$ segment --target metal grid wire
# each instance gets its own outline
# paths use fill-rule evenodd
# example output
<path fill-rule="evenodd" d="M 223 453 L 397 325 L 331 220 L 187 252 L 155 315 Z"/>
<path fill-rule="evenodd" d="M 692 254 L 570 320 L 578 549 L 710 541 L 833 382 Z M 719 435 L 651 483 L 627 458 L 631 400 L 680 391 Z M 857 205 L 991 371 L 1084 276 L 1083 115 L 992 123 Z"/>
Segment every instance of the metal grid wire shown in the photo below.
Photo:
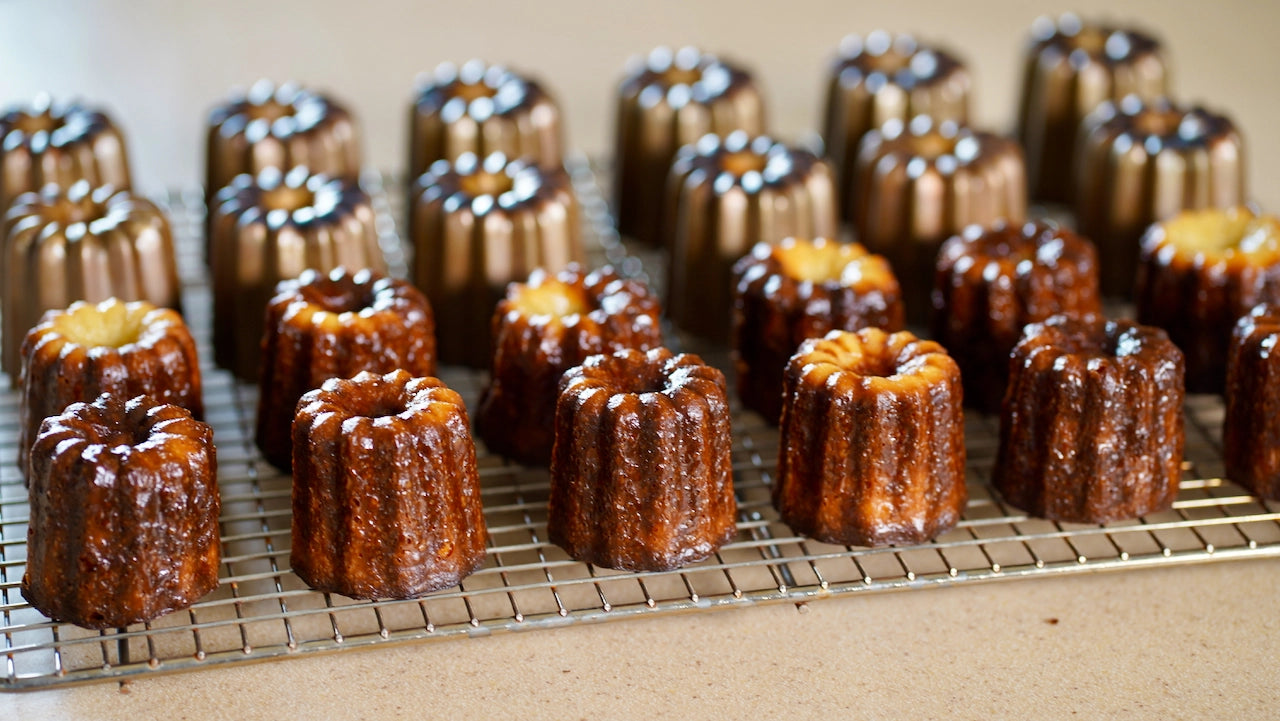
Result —
<path fill-rule="evenodd" d="M 93 631 L 50 621 L 26 604 L 18 589 L 26 552 L 27 494 L 16 466 L 17 399 L 6 387 L 0 394 L 0 614 L 3 662 L 0 689 L 12 690 L 91 682 L 392 643 L 435 640 L 726 607 L 1059 574 L 1280 555 L 1280 504 L 1266 504 L 1223 479 L 1219 435 L 1223 406 L 1215 397 L 1188 399 L 1186 459 L 1180 493 L 1172 510 L 1132 521 L 1101 525 L 1064 524 L 1032 518 L 1003 503 L 988 483 L 996 443 L 997 419 L 972 413 L 967 420 L 969 504 L 959 527 L 926 545 L 872 549 L 828 545 L 799 537 L 777 518 L 768 498 L 777 449 L 777 431 L 750 413 L 734 412 L 733 465 L 740 512 L 737 537 L 712 557 L 673 573 L 621 573 L 576 562 L 546 540 L 547 472 L 511 466 L 479 449 L 482 496 L 491 538 L 486 566 L 458 586 L 416 600 L 367 602 L 312 591 L 289 571 L 290 479 L 261 460 L 252 440 L 256 390 L 207 365 L 204 369 L 207 415 L 216 432 L 223 508 L 221 522 L 224 555 L 219 588 L 191 609 L 121 630 Z M 210 298 L 196 242 L 201 221 L 201 197 L 193 191 L 164 198 L 180 238 L 189 322 L 201 345 L 201 356 L 209 360 Z M 620 245 L 588 163 L 579 157 L 570 166 L 600 255 L 637 275 L 644 267 Z M 405 270 L 389 201 L 400 201 L 376 176 L 367 179 L 378 200 L 381 228 L 393 269 Z M 443 379 L 473 405 L 485 379 L 484 373 L 444 369 Z M 710 353 L 710 361 L 724 366 L 725 354 Z"/>

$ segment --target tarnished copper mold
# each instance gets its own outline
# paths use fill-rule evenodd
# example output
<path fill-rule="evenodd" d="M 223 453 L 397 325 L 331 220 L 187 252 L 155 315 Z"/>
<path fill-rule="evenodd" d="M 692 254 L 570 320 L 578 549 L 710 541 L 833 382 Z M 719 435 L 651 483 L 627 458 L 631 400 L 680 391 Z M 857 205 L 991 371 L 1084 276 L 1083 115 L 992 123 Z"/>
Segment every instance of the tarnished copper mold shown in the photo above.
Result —
<path fill-rule="evenodd" d="M 216 363 L 244 380 L 258 380 L 265 311 L 278 282 L 298 276 L 308 268 L 324 274 L 340 266 L 353 271 L 367 268 L 385 274 L 386 269 L 375 226 L 375 215 L 369 197 L 354 180 L 313 173 L 302 165 L 286 172 L 270 167 L 255 175 L 240 174 L 216 195 L 210 217 L 211 276 L 213 295 L 213 338 Z"/>
<path fill-rule="evenodd" d="M 929 116 L 937 123 L 952 121 L 961 124 L 967 123 L 971 78 L 963 63 L 952 53 L 937 47 L 921 45 L 912 35 L 894 35 L 881 30 L 864 36 L 850 35 L 843 40 L 829 70 L 823 134 L 827 155 L 835 166 L 841 185 L 846 191 L 841 207 L 842 219 L 851 220 L 853 210 L 846 201 L 848 185 L 853 179 L 859 143 L 865 134 L 891 120 L 907 121 L 919 115 Z"/>
<path fill-rule="evenodd" d="M 509 282 L 523 281 L 536 267 L 555 272 L 584 258 L 580 234 L 580 209 L 564 170 L 546 170 L 529 161 L 509 159 L 500 152 L 482 158 L 466 152 L 454 162 L 439 159 L 413 184 L 409 232 L 414 249 L 413 280 L 427 295 L 436 314 L 439 362 L 486 368 L 491 356 L 490 319 Z"/>
<path fill-rule="evenodd" d="M 675 51 L 661 46 L 644 57 L 632 58 L 619 88 L 616 124 L 614 194 L 618 231 L 649 245 L 663 245 L 664 185 L 674 157 L 680 147 L 694 142 L 707 133 L 725 135 L 740 130 L 752 136 L 766 132 L 764 101 L 750 73 L 737 66 L 689 47 Z"/>
<path fill-rule="evenodd" d="M 1074 193 L 1072 172 L 1077 150 L 1077 136 L 1080 122 L 1101 103 L 1133 94 L 1147 101 L 1166 94 L 1168 73 L 1159 40 L 1139 30 L 1085 22 L 1071 13 L 1058 18 L 1042 17 L 1033 22 L 1025 57 L 1025 66 L 1017 123 L 1017 137 L 1025 149 L 1030 196 L 1038 200 L 1065 203 L 1071 201 Z"/>
<path fill-rule="evenodd" d="M 680 150 L 670 170 L 667 229 L 671 241 L 667 306 L 669 315 L 677 326 L 703 338 L 725 341 L 729 336 L 732 302 L 733 264 L 759 242 L 777 243 L 788 237 L 838 237 L 837 196 L 833 172 L 828 162 L 810 152 L 775 141 L 767 136 L 752 136 L 740 130 L 725 136 L 707 135 Z"/>

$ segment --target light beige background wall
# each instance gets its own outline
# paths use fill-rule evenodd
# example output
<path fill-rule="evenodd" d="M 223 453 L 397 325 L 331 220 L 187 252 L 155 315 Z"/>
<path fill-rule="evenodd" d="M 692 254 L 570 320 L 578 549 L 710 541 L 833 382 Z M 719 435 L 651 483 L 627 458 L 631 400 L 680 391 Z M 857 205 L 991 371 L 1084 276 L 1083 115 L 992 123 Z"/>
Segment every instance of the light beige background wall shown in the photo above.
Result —
<path fill-rule="evenodd" d="M 915 1 L 788 0 L 784 2 L 735 2 L 731 0 L 651 0 L 628 4 L 586 0 L 486 3 L 328 0 L 277 2 L 267 0 L 46 2 L 0 0 L 0 103 L 22 100 L 45 88 L 59 96 L 78 95 L 109 104 L 129 132 L 136 175 L 145 190 L 198 183 L 202 166 L 202 126 L 207 109 L 232 86 L 263 77 L 294 79 L 331 90 L 354 107 L 363 122 L 368 160 L 382 169 L 398 169 L 404 165 L 407 106 L 415 74 L 442 61 L 483 57 L 538 74 L 556 93 L 566 109 L 572 145 L 594 153 L 608 150 L 614 85 L 625 58 L 659 44 L 696 44 L 751 64 L 765 83 L 776 135 L 794 136 L 816 127 L 824 65 L 841 35 L 884 27 L 944 41 L 968 57 L 976 78 L 977 120 L 1003 130 L 1011 125 L 1021 49 L 1029 22 L 1039 14 L 1074 9 L 1086 15 L 1138 21 L 1162 34 L 1170 48 L 1177 96 L 1229 111 L 1243 127 L 1251 154 L 1250 173 L 1254 195 L 1268 207 L 1280 208 L 1280 192 L 1269 169 L 1280 162 L 1280 135 L 1273 130 L 1280 63 L 1280 3 L 1266 0 L 1207 3 L 1193 0 L 1077 0 L 1073 3 L 1011 0 Z"/>

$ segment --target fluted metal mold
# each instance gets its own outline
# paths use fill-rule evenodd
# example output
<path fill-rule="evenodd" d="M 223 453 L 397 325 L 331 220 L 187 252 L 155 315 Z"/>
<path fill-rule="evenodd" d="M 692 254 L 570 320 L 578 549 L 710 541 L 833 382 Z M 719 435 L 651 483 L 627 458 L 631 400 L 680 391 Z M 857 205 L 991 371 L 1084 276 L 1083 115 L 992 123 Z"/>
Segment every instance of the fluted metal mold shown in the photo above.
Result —
<path fill-rule="evenodd" d="M 1026 326 L 1060 313 L 1095 314 L 1102 311 L 1097 254 L 1091 243 L 1072 232 L 1046 220 L 1016 224 L 1000 222 L 989 229 L 974 225 L 943 243 L 938 256 L 933 295 L 932 337 L 943 344 L 961 367 L 967 406 L 990 412 L 999 412 L 1008 379 L 1009 356 Z"/>
<path fill-rule="evenodd" d="M 296 277 L 309 268 L 324 273 L 341 266 L 353 271 L 367 268 L 383 274 L 386 269 L 375 226 L 375 216 L 369 196 L 353 181 L 313 173 L 301 166 L 286 173 L 271 167 L 256 175 L 239 175 L 215 196 L 211 225 L 211 278 L 213 289 L 213 338 L 216 363 L 244 380 L 256 381 L 259 376 L 266 307 L 280 281 Z"/>
<path fill-rule="evenodd" d="M 29 106 L 9 107 L 0 114 L 0 214 L 5 213 L 17 197 L 25 192 L 40 191 L 47 183 L 66 188 L 81 180 L 93 187 L 108 185 L 122 190 L 130 187 L 131 180 L 124 137 L 111 118 L 101 111 L 78 103 L 56 103 L 47 95 L 41 95 Z"/>
<path fill-rule="evenodd" d="M 837 237 L 839 228 L 836 187 L 830 163 L 810 152 L 785 145 L 766 136 L 751 136 L 741 130 L 724 137 L 710 134 L 681 149 L 671 167 L 666 235 L 671 239 L 667 299 L 668 314 L 677 327 L 704 338 L 725 341 L 730 335 L 734 263 L 759 242 L 776 243 L 788 237 Z"/>
<path fill-rule="evenodd" d="M 580 209 L 564 170 L 548 171 L 526 161 L 510 160 L 499 152 L 481 159 L 466 152 L 455 163 L 439 160 L 414 183 L 409 232 L 414 247 L 413 280 L 427 295 L 436 314 L 439 358 L 442 363 L 482 368 L 489 365 L 491 354 L 490 322 L 495 307 L 502 298 L 509 283 L 525 280 L 536 267 L 555 272 L 584 259 L 580 226 Z"/>
<path fill-rule="evenodd" d="M 1071 13 L 1058 18 L 1040 17 L 1032 24 L 1031 35 L 1025 53 L 1025 65 L 1017 122 L 1017 136 L 1025 150 L 1031 198 L 1064 204 L 1071 201 L 1075 192 L 1073 177 L 1080 122 L 1104 101 L 1117 101 L 1131 94 L 1148 101 L 1167 93 L 1168 73 L 1159 39 L 1138 29 L 1086 22 Z"/>
<path fill-rule="evenodd" d="M 263 78 L 244 91 L 238 91 L 209 113 L 207 125 L 205 198 L 211 222 L 212 204 L 220 190 L 241 174 L 256 174 L 268 168 L 287 169 L 305 165 L 314 173 L 357 181 L 362 161 L 360 132 L 354 115 L 333 97 L 290 83 L 276 84 Z"/>
<path fill-rule="evenodd" d="M 1011 355 L 1009 385 L 1002 412 L 999 443 L 991 479 L 1005 501 L 1040 518 L 1079 523 L 1105 523 L 1169 509 L 1178 493 L 1184 445 L 1184 366 L 1182 354 L 1158 328 L 1094 316 L 1078 317 L 1059 315 L 1029 326 Z"/>
<path fill-rule="evenodd" d="M 960 370 L 940 345 L 905 332 L 889 334 L 874 327 L 855 332 L 837 331 L 803 342 L 786 369 L 777 477 L 772 488 L 772 500 L 783 521 L 799 533 L 827 543 L 871 546 L 923 543 L 955 527 L 966 505 L 964 426 Z"/>
<path fill-rule="evenodd" d="M 1230 348 L 1226 389 L 1226 409 L 1223 426 L 1223 457 L 1227 477 L 1265 499 L 1280 500 L 1280 455 L 1275 452 L 1280 446 L 1280 355 L 1273 350 L 1280 344 L 1280 305 L 1262 304 L 1240 319 L 1234 328 Z"/>
<path fill-rule="evenodd" d="M 112 297 L 127 301 L 144 300 L 161 307 L 180 308 L 180 287 L 169 220 L 154 204 L 128 191 L 105 186 L 92 189 L 87 181 L 78 181 L 65 190 L 54 185 L 18 196 L 3 221 L 3 253 L 0 257 L 0 298 L 3 314 L 3 369 L 16 383 L 21 363 L 20 350 L 26 332 L 37 324 L 45 311 L 65 308 L 78 299 L 96 303 Z"/>
<path fill-rule="evenodd" d="M 1164 98 L 1146 103 L 1131 95 L 1117 103 L 1105 102 L 1081 123 L 1076 181 L 1076 211 L 1080 232 L 1094 241 L 1099 251 L 1102 289 L 1109 296 L 1130 297 L 1133 292 L 1141 237 L 1150 224 L 1172 217 L 1182 210 L 1233 207 L 1247 200 L 1242 136 L 1229 118 L 1198 107 L 1182 107 Z"/>
<path fill-rule="evenodd" d="M 971 225 L 989 226 L 1000 220 L 1016 224 L 1026 218 L 1027 202 L 1025 172 L 1021 148 L 1008 138 L 947 122 L 936 124 L 922 115 L 907 123 L 894 120 L 866 134 L 860 147 L 856 169 L 856 181 L 849 189 L 857 237 L 869 250 L 888 257 L 901 284 L 909 323 L 928 323 L 936 258 L 941 242 Z"/>
<path fill-rule="evenodd" d="M 410 113 L 409 178 L 411 182 L 427 171 L 436 160 L 456 161 L 464 152 L 482 157 L 498 151 L 510 158 L 525 158 L 549 170 L 562 166 L 564 145 L 561 113 L 555 99 L 535 80 L 502 67 L 473 60 L 460 66 L 445 63 L 421 78 Z"/>
<path fill-rule="evenodd" d="M 749 72 L 731 63 L 688 47 L 675 52 L 661 46 L 644 57 L 633 58 L 619 87 L 617 101 L 614 183 L 614 206 L 619 232 L 651 246 L 664 245 L 663 218 L 667 211 L 666 180 L 677 150 L 709 133 L 724 135 L 740 130 L 754 136 L 766 132 L 764 100 Z"/>
<path fill-rule="evenodd" d="M 1221 393 L 1225 387 L 1232 330 L 1238 320 L 1260 303 L 1280 303 L 1280 217 L 1256 214 L 1248 206 L 1224 210 L 1210 209 L 1183 212 L 1174 218 L 1152 226 L 1142 238 L 1136 288 L 1136 309 L 1139 322 L 1163 328 L 1186 357 L 1186 385 L 1188 392 Z"/>
<path fill-rule="evenodd" d="M 841 211 L 842 219 L 851 221 L 853 213 L 848 185 L 854 181 L 859 144 L 865 134 L 891 120 L 906 122 L 919 115 L 929 116 L 936 123 L 950 121 L 967 124 L 971 77 L 962 60 L 942 48 L 920 45 L 912 35 L 892 35 L 881 30 L 864 36 L 850 35 L 843 40 L 828 72 L 823 135 L 827 155 L 834 165 L 842 188 Z"/>

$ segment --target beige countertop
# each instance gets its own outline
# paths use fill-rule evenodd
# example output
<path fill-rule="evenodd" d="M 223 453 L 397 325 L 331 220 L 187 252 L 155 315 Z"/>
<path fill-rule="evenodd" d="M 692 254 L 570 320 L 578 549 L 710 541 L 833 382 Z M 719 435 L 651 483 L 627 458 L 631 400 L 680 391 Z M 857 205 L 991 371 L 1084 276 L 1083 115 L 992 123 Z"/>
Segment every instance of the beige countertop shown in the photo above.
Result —
<path fill-rule="evenodd" d="M 815 717 L 838 711 L 859 718 L 1274 718 L 1280 699 L 1280 616 L 1276 615 L 1277 561 L 1223 563 L 1021 581 L 780 605 L 350 652 L 62 690 L 0 696 L 15 718 L 116 719 L 436 718 L 671 718 Z"/>
<path fill-rule="evenodd" d="M 0 711 L 13 718 L 120 719 L 525 717 L 529 718 L 817 716 L 838 710 L 859 718 L 1275 718 L 1280 700 L 1280 563 L 1262 560 L 1035 579 L 790 604 L 357 651 L 44 692 L 0 695 Z M 302 3 L 221 2 L 217 3 L 97 2 L 0 3 L 1 102 L 24 98 L 42 89 L 105 100 L 130 131 L 137 177 L 145 190 L 194 185 L 200 172 L 201 115 L 230 85 L 268 76 L 311 82 L 345 97 L 362 115 L 371 165 L 401 167 L 405 111 L 413 74 L 442 60 L 484 56 L 538 72 L 564 101 L 574 146 L 593 152 L 608 150 L 611 90 L 624 57 L 660 43 L 694 43 L 751 61 L 765 80 L 776 129 L 786 137 L 815 127 L 824 61 L 842 34 L 882 27 L 911 30 L 961 49 L 975 69 L 977 119 L 997 129 L 1010 126 L 1025 27 L 1036 14 L 1070 8 L 1123 20 L 1139 18 L 1170 45 L 1177 95 L 1230 111 L 1245 131 L 1253 195 L 1273 209 L 1279 207 L 1280 135 L 1274 131 L 1280 2 L 1082 1 L 1069 4 L 1004 0 L 867 4 L 814 0 L 778 4 L 657 0 L 635 7 L 570 0 L 504 6 L 377 0 L 361 8 L 336 0 Z"/>

